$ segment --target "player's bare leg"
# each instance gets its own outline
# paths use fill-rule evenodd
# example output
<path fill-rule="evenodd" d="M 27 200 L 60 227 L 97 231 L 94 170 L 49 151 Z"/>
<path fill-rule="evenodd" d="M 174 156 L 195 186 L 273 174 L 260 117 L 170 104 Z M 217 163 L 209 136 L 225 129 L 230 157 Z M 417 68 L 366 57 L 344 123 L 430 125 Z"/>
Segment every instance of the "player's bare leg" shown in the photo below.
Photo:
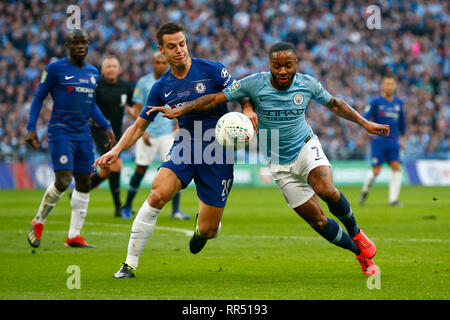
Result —
<path fill-rule="evenodd" d="M 356 254 L 360 254 L 361 253 L 358 247 L 352 240 L 347 233 L 345 233 L 337 222 L 326 216 L 322 208 L 316 195 L 314 195 L 307 201 L 298 207 L 294 208 L 294 211 L 301 217 L 318 233 L 327 240 L 332 243 L 343 248 L 350 250 Z"/>
<path fill-rule="evenodd" d="M 80 234 L 86 218 L 90 195 L 89 193 L 90 187 L 91 178 L 89 173 L 74 173 L 75 185 L 75 189 L 72 194 L 71 199 L 71 217 L 69 230 L 65 245 L 69 247 L 79 247 L 83 248 L 96 247 L 88 244 L 84 238 Z"/>
<path fill-rule="evenodd" d="M 65 191 L 69 185 L 72 179 L 72 171 L 68 170 L 56 170 L 55 173 L 55 182 L 49 185 L 46 190 L 40 204 L 39 208 L 35 217 L 32 221 L 29 231 L 27 235 L 27 238 L 31 246 L 35 248 L 39 247 L 42 233 L 45 224 L 48 216 Z"/>
<path fill-rule="evenodd" d="M 217 207 L 206 204 L 199 199 L 199 213 L 197 214 L 195 227 L 194 234 L 191 239 L 189 244 L 191 253 L 195 254 L 201 251 L 208 239 L 211 239 L 217 237 L 220 231 L 221 221 L 224 209 L 223 207 Z"/>
<path fill-rule="evenodd" d="M 367 174 L 366 179 L 363 185 L 360 196 L 359 201 L 360 205 L 363 205 L 367 199 L 370 189 L 372 186 L 376 178 L 379 174 L 381 170 L 381 165 L 377 166 L 374 166 Z"/>
<path fill-rule="evenodd" d="M 181 182 L 172 170 L 162 167 L 158 171 L 153 182 L 151 191 L 149 196 L 144 202 L 137 214 L 133 223 L 129 241 L 126 261 L 118 272 L 114 274 L 114 278 L 126 278 L 135 277 L 134 272 L 138 266 L 139 258 L 146 244 L 150 238 L 156 226 L 157 218 L 159 213 L 165 204 L 171 200 L 176 193 L 180 190 L 182 186 Z"/>
<path fill-rule="evenodd" d="M 404 207 L 402 203 L 398 201 L 399 194 L 400 194 L 402 179 L 401 167 L 401 163 L 398 161 L 393 161 L 389 162 L 390 168 L 391 166 L 392 174 L 391 179 L 389 185 L 389 202 L 391 206 L 402 207 Z"/>
<path fill-rule="evenodd" d="M 331 168 L 328 166 L 319 166 L 310 171 L 308 178 L 308 182 L 319 197 L 326 202 L 330 212 L 338 218 L 344 225 L 348 233 L 342 232 L 344 242 L 342 244 L 346 246 L 351 250 L 351 244 L 346 244 L 346 239 L 348 235 L 351 238 L 357 246 L 363 255 L 367 258 L 373 258 L 376 253 L 376 246 L 360 229 L 357 224 L 352 210 L 348 201 L 344 195 L 333 185 Z"/>
<path fill-rule="evenodd" d="M 375 264 L 371 259 L 365 258 L 357 246 L 346 232 L 342 230 L 342 229 L 338 223 L 332 219 L 327 217 L 323 211 L 316 195 L 300 206 L 293 210 L 308 223 L 314 230 L 331 243 L 343 248 L 351 251 L 356 254 L 356 259 L 360 262 L 362 270 L 364 274 L 372 274 L 377 271 Z"/>

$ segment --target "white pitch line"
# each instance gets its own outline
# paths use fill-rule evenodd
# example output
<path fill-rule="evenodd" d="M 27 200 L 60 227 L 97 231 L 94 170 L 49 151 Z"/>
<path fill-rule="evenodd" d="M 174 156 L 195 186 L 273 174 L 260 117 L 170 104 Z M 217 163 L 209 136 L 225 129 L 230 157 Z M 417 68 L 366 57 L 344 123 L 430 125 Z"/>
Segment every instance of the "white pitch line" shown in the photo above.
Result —
<path fill-rule="evenodd" d="M 309 236 L 302 236 L 270 235 L 240 235 L 226 234 L 222 233 L 220 237 L 239 238 L 262 239 L 272 239 L 295 240 L 317 240 L 324 241 L 320 236 L 315 237 Z M 394 238 L 385 238 L 379 239 L 374 237 L 373 240 L 380 241 L 402 242 L 403 241 L 411 242 L 438 243 L 450 243 L 450 239 L 431 239 L 409 238 L 404 239 Z M 166 231 L 173 232 L 182 233 L 186 236 L 190 237 L 194 234 L 192 230 L 179 228 L 160 226 L 156 226 L 156 230 Z M 95 226 L 120 227 L 124 227 L 131 230 L 131 225 L 117 224 L 106 224 L 100 223 L 86 222 L 85 225 Z M 93 231 L 89 234 L 100 235 L 123 235 L 123 233 L 115 232 L 99 232 Z M 50 222 L 53 224 L 68 224 L 65 222 Z M 10 231 L 0 231 L 0 233 L 8 232 Z"/>

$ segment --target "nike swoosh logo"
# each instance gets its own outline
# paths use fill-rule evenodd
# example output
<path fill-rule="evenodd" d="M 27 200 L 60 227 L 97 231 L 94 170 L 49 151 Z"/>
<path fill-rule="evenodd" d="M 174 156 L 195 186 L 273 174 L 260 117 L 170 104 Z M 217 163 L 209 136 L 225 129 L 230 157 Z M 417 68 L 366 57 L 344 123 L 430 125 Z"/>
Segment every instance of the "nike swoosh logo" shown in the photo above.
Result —
<path fill-rule="evenodd" d="M 268 100 L 270 98 L 262 99 L 264 98 L 260 98 L 261 103 L 262 102 Z"/>
<path fill-rule="evenodd" d="M 322 159 L 322 157 L 318 158 L 315 158 L 316 161 Z"/>
<path fill-rule="evenodd" d="M 365 248 L 369 248 L 373 245 L 370 245 L 372 244 L 368 245 L 359 240 L 354 241 L 357 242 L 364 246 Z"/>
<path fill-rule="evenodd" d="M 76 76 L 65 76 L 65 80 L 68 80 L 73 78 Z"/>
<path fill-rule="evenodd" d="M 169 92 L 164 94 L 165 97 L 167 97 L 174 91 L 172 90 Z"/>

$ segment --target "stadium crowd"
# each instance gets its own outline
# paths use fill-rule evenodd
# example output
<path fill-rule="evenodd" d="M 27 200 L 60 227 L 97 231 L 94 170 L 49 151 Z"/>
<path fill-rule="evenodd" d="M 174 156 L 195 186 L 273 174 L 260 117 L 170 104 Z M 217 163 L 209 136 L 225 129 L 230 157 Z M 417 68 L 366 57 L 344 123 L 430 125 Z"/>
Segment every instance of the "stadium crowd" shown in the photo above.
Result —
<path fill-rule="evenodd" d="M 187 27 L 189 48 L 192 56 L 221 61 L 235 78 L 239 79 L 251 73 L 268 70 L 268 49 L 275 41 L 291 41 L 296 47 L 300 59 L 298 71 L 316 76 L 331 93 L 346 100 L 361 112 L 373 97 L 379 94 L 379 85 L 383 72 L 394 72 L 398 82 L 397 94 L 405 101 L 407 122 L 406 157 L 440 156 L 450 159 L 450 112 L 449 89 L 450 63 L 450 4 L 446 1 L 416 1 L 396 0 L 376 1 L 381 9 L 381 29 L 369 29 L 366 24 L 368 16 L 366 1 L 272 0 L 199 0 L 177 1 L 127 0 L 123 1 L 85 0 L 77 3 L 81 10 L 81 25 L 90 35 L 90 46 L 87 61 L 98 67 L 105 54 L 115 54 L 121 63 L 123 78 L 135 83 L 139 77 L 152 71 L 150 58 L 157 48 L 156 31 L 160 24 L 171 21 L 180 23 Z M 30 105 L 42 72 L 49 62 L 65 56 L 64 39 L 66 30 L 67 3 L 48 0 L 0 1 L 0 154 L 27 154 L 24 138 Z M 330 159 L 363 158 L 368 155 L 369 137 L 356 125 L 337 118 L 325 108 L 313 103 L 307 111 L 307 120 L 319 136 L 326 153 Z M 46 131 L 52 108 L 50 96 L 44 105 L 38 124 L 39 137 L 45 138 L 41 148 L 45 151 L 49 148 L 45 141 Z"/>

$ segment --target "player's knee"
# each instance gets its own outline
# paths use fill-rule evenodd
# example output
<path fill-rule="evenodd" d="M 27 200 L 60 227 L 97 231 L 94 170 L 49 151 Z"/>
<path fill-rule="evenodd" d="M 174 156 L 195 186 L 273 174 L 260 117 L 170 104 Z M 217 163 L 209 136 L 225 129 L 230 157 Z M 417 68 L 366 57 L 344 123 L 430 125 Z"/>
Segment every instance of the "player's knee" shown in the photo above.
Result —
<path fill-rule="evenodd" d="M 162 208 L 168 200 L 167 199 L 167 198 L 161 190 L 157 189 L 152 189 L 152 190 L 150 194 L 150 206 L 154 208 Z"/>
<path fill-rule="evenodd" d="M 206 238 L 209 239 L 217 237 L 219 229 L 217 226 L 217 228 L 210 226 L 200 226 L 199 224 L 198 232 Z"/>
<path fill-rule="evenodd" d="M 335 202 L 339 200 L 340 195 L 339 190 L 338 190 L 331 184 L 322 184 L 322 185 L 316 188 L 315 191 L 318 196 L 323 200 L 326 202 L 331 201 Z"/>
<path fill-rule="evenodd" d="M 69 186 L 72 180 L 72 176 L 69 176 L 65 175 L 63 176 L 57 176 L 55 180 L 55 187 L 58 191 L 62 192 L 66 190 Z"/>
<path fill-rule="evenodd" d="M 142 175 L 145 175 L 146 171 L 147 171 L 147 167 L 145 166 L 138 166 L 140 165 L 136 166 L 136 172 L 137 172 Z"/>
<path fill-rule="evenodd" d="M 98 174 L 101 179 L 109 179 L 110 174 L 110 170 L 108 169 L 102 169 Z"/>
<path fill-rule="evenodd" d="M 321 215 L 310 220 L 309 223 L 312 228 L 316 230 L 323 230 L 325 227 L 327 223 L 327 217 L 323 215 Z"/>

